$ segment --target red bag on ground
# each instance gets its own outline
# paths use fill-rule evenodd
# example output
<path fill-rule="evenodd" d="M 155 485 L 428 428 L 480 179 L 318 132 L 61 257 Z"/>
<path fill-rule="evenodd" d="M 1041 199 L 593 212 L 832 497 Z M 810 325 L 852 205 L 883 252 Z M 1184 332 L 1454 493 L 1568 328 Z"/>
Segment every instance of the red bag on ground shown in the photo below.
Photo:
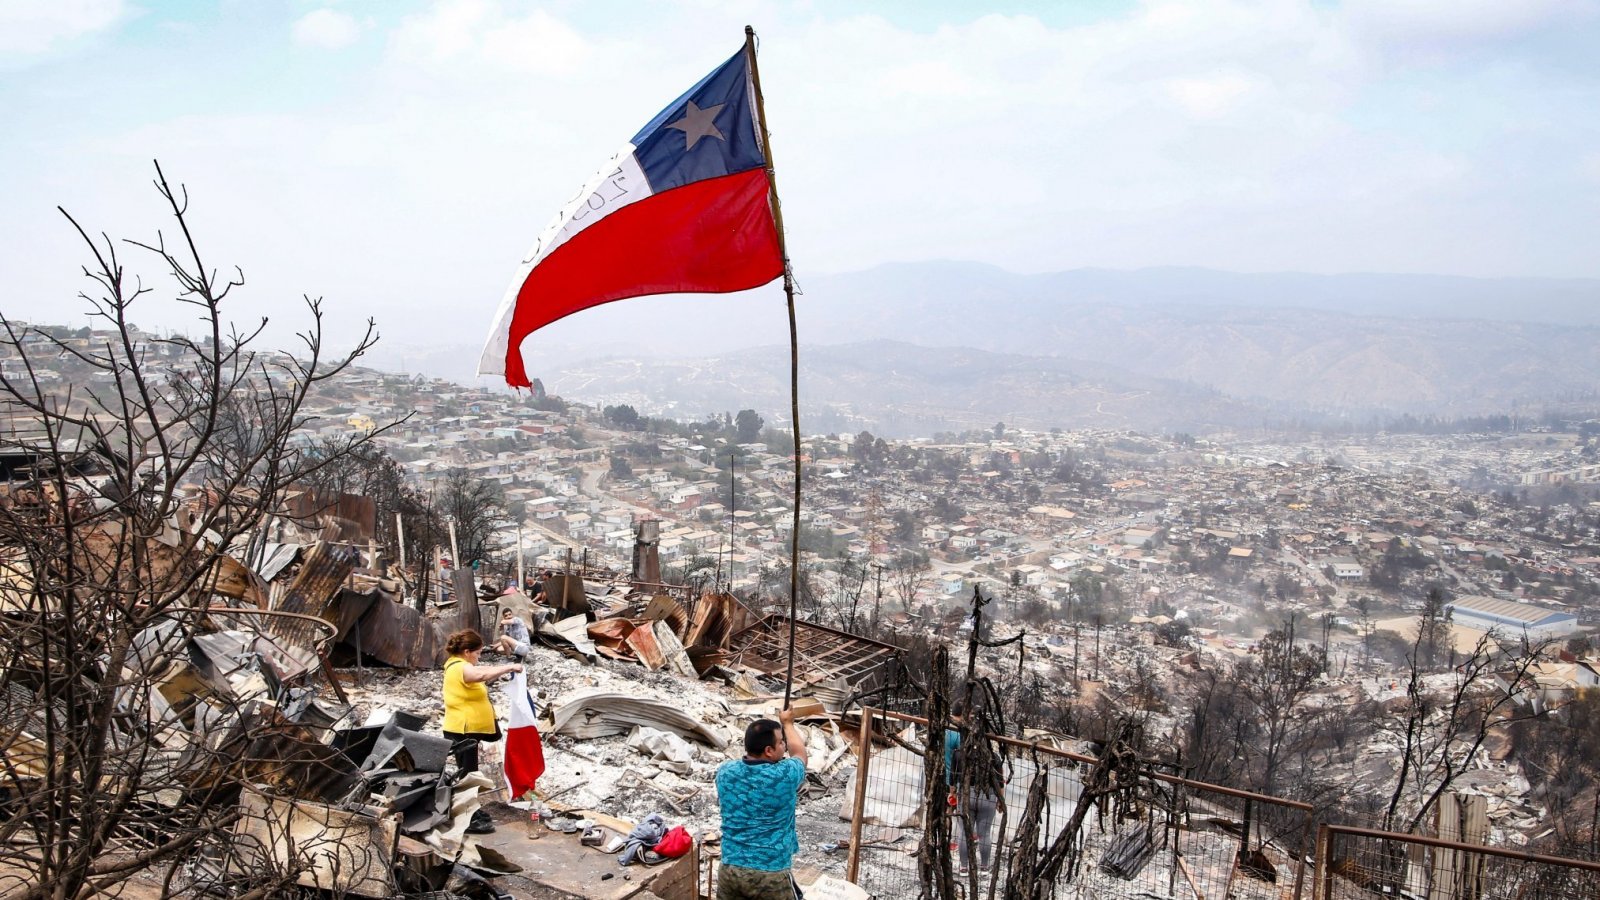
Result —
<path fill-rule="evenodd" d="M 693 845 L 693 839 L 685 827 L 680 825 L 674 827 L 666 832 L 658 843 L 652 848 L 655 853 L 663 857 L 673 858 L 681 856 L 688 852 Z"/>

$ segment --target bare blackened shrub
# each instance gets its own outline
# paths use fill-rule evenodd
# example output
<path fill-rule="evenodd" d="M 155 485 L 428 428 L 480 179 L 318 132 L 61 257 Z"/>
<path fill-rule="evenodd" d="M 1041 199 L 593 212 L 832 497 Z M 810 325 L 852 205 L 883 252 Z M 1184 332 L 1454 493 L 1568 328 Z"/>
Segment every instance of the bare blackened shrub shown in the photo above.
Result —
<path fill-rule="evenodd" d="M 329 359 L 323 343 L 321 301 L 306 298 L 310 321 L 294 354 L 256 350 L 265 321 L 238 331 L 223 318 L 224 300 L 244 282 L 240 272 L 220 278 L 204 261 L 189 227 L 186 192 L 169 184 L 157 166 L 156 186 L 175 220 L 176 232 L 145 243 L 95 239 L 69 216 L 93 260 L 83 271 L 94 288 L 82 294 L 95 328 L 87 336 L 0 319 L 0 398 L 10 422 L 0 435 L 5 480 L 0 494 L 0 896 L 37 900 L 113 894 L 135 874 L 159 879 L 164 893 L 197 891 L 225 877 L 231 894 L 266 896 L 293 880 L 298 864 L 278 872 L 239 863 L 232 834 L 241 778 L 253 773 L 252 729 L 283 723 L 277 710 L 240 709 L 223 677 L 196 664 L 194 678 L 179 687 L 176 679 L 192 662 L 190 638 L 221 629 L 207 608 L 230 602 L 253 606 L 265 603 L 261 585 L 236 561 L 265 516 L 275 511 L 285 491 L 315 468 L 368 443 L 373 435 L 357 433 L 322 454 L 303 454 L 308 394 L 349 365 L 376 340 L 371 321 L 352 351 Z M 175 300 L 198 313 L 199 335 L 155 338 L 138 331 L 130 316 L 155 290 L 127 271 L 118 252 L 130 250 L 163 268 L 176 282 Z M 296 678 L 320 677 L 314 663 Z M 290 759 L 266 773 L 291 771 Z"/>

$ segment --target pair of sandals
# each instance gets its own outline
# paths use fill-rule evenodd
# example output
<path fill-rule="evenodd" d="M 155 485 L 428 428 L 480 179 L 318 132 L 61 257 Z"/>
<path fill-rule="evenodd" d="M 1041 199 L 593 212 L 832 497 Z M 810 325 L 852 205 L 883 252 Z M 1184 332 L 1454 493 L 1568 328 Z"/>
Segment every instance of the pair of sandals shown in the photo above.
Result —
<path fill-rule="evenodd" d="M 561 817 L 557 817 L 546 820 L 546 826 L 549 830 L 567 834 L 575 833 L 580 830 L 580 824 L 577 820 L 565 816 Z"/>

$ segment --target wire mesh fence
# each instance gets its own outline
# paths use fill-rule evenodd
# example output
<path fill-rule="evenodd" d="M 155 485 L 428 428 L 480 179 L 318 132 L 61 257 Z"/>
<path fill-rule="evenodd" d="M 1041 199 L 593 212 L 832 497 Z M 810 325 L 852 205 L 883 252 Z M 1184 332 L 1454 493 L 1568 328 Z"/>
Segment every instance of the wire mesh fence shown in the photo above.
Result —
<path fill-rule="evenodd" d="M 1419 835 L 1402 834 L 1327 824 L 1320 829 L 1316 857 L 1316 900 L 1340 900 L 1378 895 L 1447 900 L 1571 900 L 1600 897 L 1600 862 L 1554 857 Z"/>
<path fill-rule="evenodd" d="M 948 865 L 956 897 L 1016 897 L 1027 884 L 1033 896 L 1064 898 L 1226 897 L 1295 900 L 1309 893 L 1306 861 L 1312 850 L 1312 809 L 1306 805 L 1185 779 L 1143 765 L 1107 772 L 1104 761 L 1052 746 L 990 735 L 990 739 L 1006 746 L 1007 768 L 1002 797 L 961 796 L 942 785 L 928 788 L 926 719 L 867 709 L 860 737 L 848 877 L 874 897 L 919 896 L 929 872 Z M 930 804 L 944 804 L 952 840 L 945 847 L 924 838 Z"/>

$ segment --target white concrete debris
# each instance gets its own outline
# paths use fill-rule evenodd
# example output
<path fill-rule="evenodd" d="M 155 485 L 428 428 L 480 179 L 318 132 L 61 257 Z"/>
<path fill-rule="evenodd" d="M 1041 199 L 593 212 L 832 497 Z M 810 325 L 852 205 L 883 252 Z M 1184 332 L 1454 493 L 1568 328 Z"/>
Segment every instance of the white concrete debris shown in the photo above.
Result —
<path fill-rule="evenodd" d="M 717 836 L 721 826 L 714 781 L 716 769 L 722 762 L 742 756 L 742 733 L 747 722 L 774 714 L 777 705 L 770 698 L 740 703 L 730 702 L 722 685 L 686 679 L 666 672 L 651 673 L 634 665 L 581 662 L 537 645 L 527 659 L 529 688 L 555 700 L 539 702 L 546 768 L 537 785 L 540 795 L 634 822 L 658 812 L 674 825 L 683 824 L 698 837 Z M 850 824 L 837 818 L 840 805 L 850 799 L 845 787 L 855 771 L 852 737 L 833 728 L 802 726 L 811 760 L 811 771 L 820 775 L 824 785 L 803 791 L 798 817 L 802 844 L 796 863 L 842 875 L 846 854 L 821 852 L 820 845 L 847 842 Z M 564 703 L 598 695 L 623 695 L 644 705 L 673 709 L 723 739 L 723 750 L 652 725 L 600 729 L 601 736 L 587 738 L 548 733 L 547 704 L 559 719 Z M 381 710 L 405 710 L 429 719 L 423 730 L 437 733 L 443 713 L 439 673 L 368 669 L 361 684 L 346 689 L 359 721 Z M 486 800 L 506 800 L 498 745 L 484 745 L 481 765 L 495 787 Z M 508 705 L 499 684 L 490 684 L 491 697 L 503 721 Z M 831 760 L 834 765 L 823 774 L 822 767 Z"/>

